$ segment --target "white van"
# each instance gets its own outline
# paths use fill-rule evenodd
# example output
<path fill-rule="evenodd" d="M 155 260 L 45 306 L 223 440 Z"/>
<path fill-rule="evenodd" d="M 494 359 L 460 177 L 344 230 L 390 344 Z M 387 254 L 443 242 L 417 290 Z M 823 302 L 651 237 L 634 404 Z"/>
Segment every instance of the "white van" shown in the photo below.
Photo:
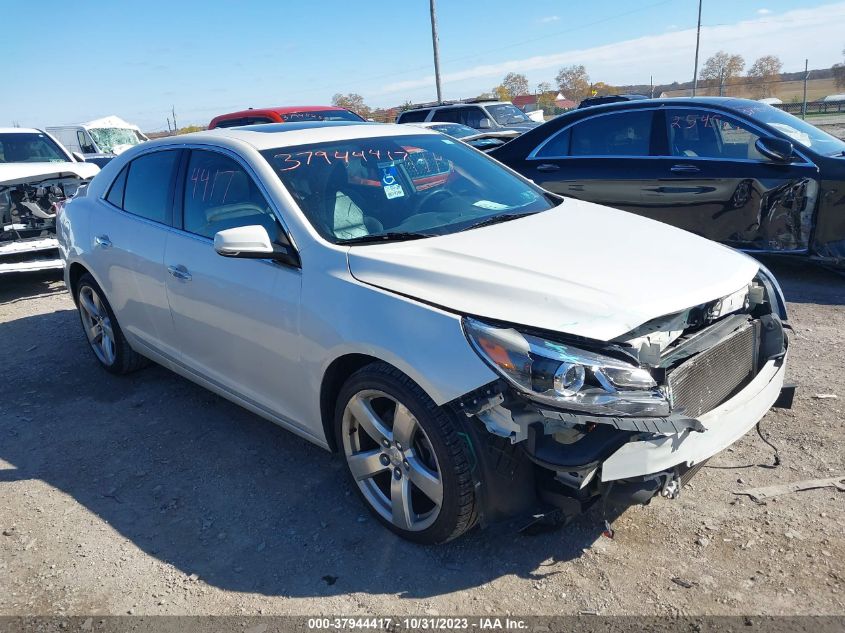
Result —
<path fill-rule="evenodd" d="M 110 116 L 80 124 L 64 126 L 46 127 L 47 131 L 64 145 L 69 151 L 81 154 L 87 162 L 92 162 L 101 166 L 126 149 L 143 142 L 149 140 L 136 125 L 130 124 L 116 116 Z"/>

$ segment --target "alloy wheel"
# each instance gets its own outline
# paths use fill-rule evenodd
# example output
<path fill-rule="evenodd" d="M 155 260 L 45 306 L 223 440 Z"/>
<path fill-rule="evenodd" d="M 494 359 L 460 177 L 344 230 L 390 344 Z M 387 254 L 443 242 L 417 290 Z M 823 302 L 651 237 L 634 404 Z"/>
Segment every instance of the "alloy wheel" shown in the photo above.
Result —
<path fill-rule="evenodd" d="M 111 320 L 103 302 L 91 286 L 84 285 L 79 292 L 79 309 L 85 332 L 92 349 L 100 362 L 107 366 L 113 365 L 116 358 L 115 340 Z"/>
<path fill-rule="evenodd" d="M 420 424 L 408 408 L 392 396 L 378 390 L 364 390 L 355 394 L 346 405 L 342 421 L 342 434 L 345 456 L 351 472 L 364 497 L 376 512 L 399 529 L 419 532 L 429 527 L 436 521 L 443 503 L 443 485 L 440 468 L 431 442 Z"/>

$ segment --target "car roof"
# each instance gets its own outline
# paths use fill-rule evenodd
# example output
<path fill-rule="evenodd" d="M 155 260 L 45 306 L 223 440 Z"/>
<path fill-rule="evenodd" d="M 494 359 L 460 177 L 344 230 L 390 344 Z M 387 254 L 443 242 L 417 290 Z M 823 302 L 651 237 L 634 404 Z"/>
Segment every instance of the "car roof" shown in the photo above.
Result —
<path fill-rule="evenodd" d="M 279 115 L 304 112 L 323 111 L 337 111 L 346 110 L 346 108 L 331 105 L 323 106 L 318 106 L 312 105 L 310 106 L 289 106 L 261 108 L 251 108 L 235 112 L 220 114 L 213 118 L 231 117 L 235 118 L 240 117 L 244 117 L 259 114 L 267 114 L 274 113 Z"/>
<path fill-rule="evenodd" d="M 362 138 L 371 138 L 428 134 L 434 135 L 439 133 L 402 124 L 385 124 L 368 122 L 316 121 L 314 122 L 274 123 L 215 129 L 159 139 L 147 142 L 136 147 L 148 147 L 166 145 L 181 145 L 187 143 L 196 143 L 228 146 L 245 143 L 260 151 L 262 150 L 316 143 L 348 140 Z"/>
<path fill-rule="evenodd" d="M 439 105 L 423 106 L 418 107 L 403 111 L 400 115 L 408 112 L 412 112 L 424 110 L 432 110 L 444 108 L 466 107 L 473 106 L 508 104 L 512 104 L 510 101 L 490 100 L 488 101 L 456 102 L 454 103 L 444 103 Z"/>
<path fill-rule="evenodd" d="M 43 131 L 38 129 L 32 128 L 8 127 L 0 127 L 0 132 L 5 134 L 10 133 L 43 133 Z"/>

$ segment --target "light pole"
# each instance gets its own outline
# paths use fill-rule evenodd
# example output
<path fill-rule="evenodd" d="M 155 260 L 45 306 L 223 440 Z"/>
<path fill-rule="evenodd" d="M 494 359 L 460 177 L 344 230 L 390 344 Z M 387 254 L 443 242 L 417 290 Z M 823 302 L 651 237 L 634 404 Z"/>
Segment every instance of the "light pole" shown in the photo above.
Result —
<path fill-rule="evenodd" d="M 693 83 L 692 96 L 696 96 L 697 86 L 697 77 L 699 54 L 700 36 L 701 24 L 702 0 L 699 0 L 697 29 L 696 42 Z"/>
<path fill-rule="evenodd" d="M 435 0 L 430 0 L 430 13 L 432 34 L 433 50 L 435 74 L 437 98 L 438 104 L 442 103 L 442 97 L 440 73 L 439 60 L 439 42 L 438 38 Z"/>

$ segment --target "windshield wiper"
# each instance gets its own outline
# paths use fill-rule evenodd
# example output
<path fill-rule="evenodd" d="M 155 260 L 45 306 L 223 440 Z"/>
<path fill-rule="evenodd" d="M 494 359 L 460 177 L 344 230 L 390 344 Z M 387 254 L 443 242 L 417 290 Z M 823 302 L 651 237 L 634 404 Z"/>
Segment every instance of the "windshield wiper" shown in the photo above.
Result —
<path fill-rule="evenodd" d="M 341 245 L 348 245 L 395 241 L 405 241 L 431 237 L 435 237 L 435 234 L 416 232 L 386 232 L 382 233 L 365 235 L 346 239 L 338 240 L 337 243 Z"/>
<path fill-rule="evenodd" d="M 538 211 L 530 211 L 532 212 L 516 213 L 507 213 L 489 217 L 471 225 L 461 230 L 463 231 L 492 225 L 513 220 L 527 216 L 534 215 Z"/>

